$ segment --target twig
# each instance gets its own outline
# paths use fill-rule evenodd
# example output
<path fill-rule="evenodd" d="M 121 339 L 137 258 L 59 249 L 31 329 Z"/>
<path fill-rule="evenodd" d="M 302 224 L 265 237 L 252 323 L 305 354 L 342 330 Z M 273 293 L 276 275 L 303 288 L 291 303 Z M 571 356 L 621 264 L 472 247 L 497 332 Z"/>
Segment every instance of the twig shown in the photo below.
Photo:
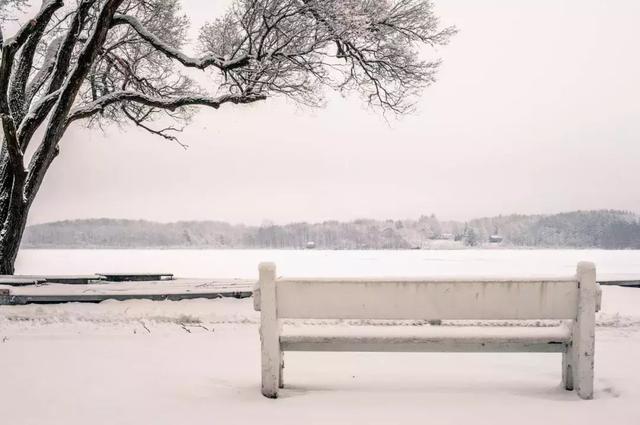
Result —
<path fill-rule="evenodd" d="M 150 330 L 142 320 L 139 321 L 139 322 L 146 331 L 150 334 L 151 334 L 151 331 Z"/>
<path fill-rule="evenodd" d="M 207 331 L 209 331 L 209 329 L 205 326 L 201 324 L 193 324 L 195 325 L 190 325 L 190 326 L 203 328 L 204 329 Z"/>

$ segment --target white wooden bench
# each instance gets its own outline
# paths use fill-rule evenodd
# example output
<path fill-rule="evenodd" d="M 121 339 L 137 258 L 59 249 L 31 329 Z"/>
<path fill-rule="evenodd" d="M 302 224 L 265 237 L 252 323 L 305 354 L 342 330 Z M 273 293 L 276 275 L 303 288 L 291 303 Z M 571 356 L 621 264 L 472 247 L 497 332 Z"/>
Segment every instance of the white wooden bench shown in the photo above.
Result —
<path fill-rule="evenodd" d="M 274 399 L 282 387 L 283 351 L 470 352 L 562 352 L 562 382 L 567 391 L 575 389 L 582 399 L 593 398 L 595 314 L 600 305 L 600 290 L 596 280 L 595 266 L 591 263 L 580 262 L 575 276 L 559 278 L 505 279 L 412 279 L 396 278 L 374 279 L 339 279 L 277 278 L 274 263 L 262 263 L 259 267 L 259 279 L 254 292 L 254 307 L 261 312 L 260 334 L 261 338 L 262 394 Z M 422 336 L 406 337 L 389 335 L 388 330 L 377 336 L 358 336 L 356 326 L 353 333 L 326 334 L 318 335 L 282 333 L 281 319 L 372 319 L 413 320 L 564 320 L 563 325 L 549 328 L 527 327 L 474 327 L 471 332 L 462 332 L 454 327 L 426 326 Z"/>

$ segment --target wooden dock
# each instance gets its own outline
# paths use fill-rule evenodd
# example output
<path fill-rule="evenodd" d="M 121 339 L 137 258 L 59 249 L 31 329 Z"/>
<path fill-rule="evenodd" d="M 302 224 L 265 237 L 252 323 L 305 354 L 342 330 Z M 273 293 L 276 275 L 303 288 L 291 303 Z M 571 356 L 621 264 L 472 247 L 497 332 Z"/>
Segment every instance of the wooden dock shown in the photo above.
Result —
<path fill-rule="evenodd" d="M 154 281 L 135 281 L 119 282 L 99 281 L 82 285 L 76 284 L 46 282 L 38 285 L 13 286 L 0 286 L 0 304 L 11 305 L 64 303 L 73 302 L 96 303 L 108 300 L 117 300 L 121 301 L 138 299 L 157 300 L 178 300 L 202 298 L 206 299 L 225 298 L 246 298 L 252 295 L 253 281 L 237 279 L 178 279 L 166 280 L 162 279 Z"/>
<path fill-rule="evenodd" d="M 88 303 L 97 303 L 108 300 L 113 300 L 122 301 L 140 299 L 159 301 L 166 301 L 164 300 L 176 301 L 188 299 L 205 299 L 228 298 L 246 298 L 252 295 L 252 290 L 242 290 L 230 291 L 226 290 L 217 292 L 195 292 L 175 294 L 147 294 L 143 293 L 137 294 L 70 294 L 48 295 L 9 295 L 6 299 L 5 304 L 12 305 L 39 304 L 50 304 L 75 302 Z M 2 303 L 2 297 L 0 294 L 0 306 Z"/>
<path fill-rule="evenodd" d="M 84 285 L 101 281 L 118 282 L 148 282 L 168 280 L 174 279 L 174 275 L 170 273 L 98 273 L 87 275 L 0 275 L 0 285 L 19 286 L 36 285 L 46 283 L 73 284 Z"/>

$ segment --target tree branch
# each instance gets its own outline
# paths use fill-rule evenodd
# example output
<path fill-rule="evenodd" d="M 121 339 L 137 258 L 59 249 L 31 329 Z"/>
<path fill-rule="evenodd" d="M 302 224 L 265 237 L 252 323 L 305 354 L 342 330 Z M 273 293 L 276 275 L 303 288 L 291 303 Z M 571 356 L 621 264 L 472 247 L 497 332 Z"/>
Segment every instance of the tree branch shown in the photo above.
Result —
<path fill-rule="evenodd" d="M 168 133 L 173 132 L 179 133 L 184 130 L 180 128 L 171 127 L 171 126 L 156 130 L 144 124 L 144 118 L 141 119 L 137 118 L 133 115 L 127 110 L 125 105 L 122 105 L 122 110 L 125 115 L 133 122 L 139 127 L 150 133 L 161 137 L 167 140 L 175 142 L 185 150 L 189 147 L 187 144 L 181 142 L 178 137 Z"/>
<path fill-rule="evenodd" d="M 34 76 L 28 84 L 25 91 L 25 104 L 29 105 L 38 92 L 39 92 L 55 68 L 58 51 L 63 40 L 63 37 L 57 37 L 48 44 L 43 63 L 39 71 Z"/>
<path fill-rule="evenodd" d="M 25 100 L 25 90 L 32 68 L 35 52 L 47 26 L 51 19 L 55 11 L 63 5 L 62 0 L 54 0 L 43 4 L 41 10 L 35 21 L 32 21 L 30 26 L 31 31 L 22 48 L 17 65 L 11 76 L 11 86 L 9 92 L 9 105 L 14 119 L 16 123 L 21 122 L 27 108 Z"/>
<path fill-rule="evenodd" d="M 24 24 L 13 37 L 3 40 L 2 48 L 9 47 L 17 51 L 26 41 L 30 35 L 42 27 L 47 25 L 53 12 L 63 6 L 63 0 L 50 0 L 43 4 L 40 10 L 36 16 Z"/>
<path fill-rule="evenodd" d="M 2 58 L 0 66 L 0 119 L 2 123 L 4 142 L 6 144 L 8 157 L 10 168 L 14 174 L 14 178 L 18 178 L 14 187 L 24 179 L 24 171 L 23 154 L 16 136 L 16 123 L 11 113 L 8 96 L 9 82 L 11 77 L 15 55 L 18 50 L 26 41 L 31 34 L 46 26 L 50 18 L 50 13 L 62 6 L 62 0 L 52 0 L 43 5 L 39 13 L 32 19 L 20 28 L 14 37 L 4 40 L 2 46 Z"/>
<path fill-rule="evenodd" d="M 126 24 L 130 25 L 140 36 L 143 39 L 168 57 L 177 60 L 186 67 L 191 67 L 200 69 L 204 69 L 210 66 L 213 66 L 223 71 L 231 70 L 245 66 L 251 61 L 252 57 L 248 54 L 235 59 L 226 60 L 218 56 L 211 54 L 206 55 L 200 58 L 192 58 L 184 54 L 163 41 L 158 37 L 146 29 L 135 17 L 128 15 L 116 15 L 113 20 L 113 25 Z"/>
<path fill-rule="evenodd" d="M 47 52 L 44 71 L 47 66 L 52 67 L 43 74 L 38 73 L 27 90 L 29 102 L 49 77 L 49 84 L 46 92 L 47 96 L 37 105 L 36 110 L 32 110 L 25 118 L 18 129 L 19 141 L 22 149 L 26 150 L 32 136 L 47 116 L 57 99 L 57 94 L 54 99 L 49 97 L 59 90 L 68 72 L 75 44 L 91 8 L 96 0 L 82 0 L 78 6 L 74 18 L 63 39 L 57 39 L 52 42 Z M 47 64 L 47 57 L 51 62 Z M 44 102 L 45 98 L 49 100 Z"/>
<path fill-rule="evenodd" d="M 87 104 L 77 108 L 71 111 L 67 119 L 67 125 L 76 120 L 89 117 L 104 110 L 108 106 L 114 104 L 128 101 L 142 104 L 147 106 L 170 110 L 174 110 L 181 107 L 190 106 L 208 106 L 217 109 L 224 103 L 242 104 L 246 104 L 266 99 L 266 95 L 225 95 L 214 98 L 196 95 L 190 96 L 184 96 L 173 98 L 163 98 L 150 96 L 139 92 L 131 91 L 118 91 L 110 93 Z"/>
<path fill-rule="evenodd" d="M 28 114 L 27 113 L 17 130 L 17 139 L 23 151 L 25 150 L 29 142 L 39 125 L 45 118 L 58 99 L 60 94 L 60 89 L 44 97 L 36 104 L 31 109 Z"/>
<path fill-rule="evenodd" d="M 47 93 L 52 93 L 60 88 L 68 72 L 74 47 L 91 8 L 97 0 L 82 0 L 71 23 L 70 27 L 66 31 L 66 35 L 59 48 L 55 66 L 48 88 Z"/>
<path fill-rule="evenodd" d="M 52 161 L 56 157 L 58 150 L 58 144 L 66 128 L 66 119 L 85 78 L 106 38 L 113 16 L 123 0 L 105 0 L 95 20 L 93 29 L 79 54 L 74 67 L 66 76 L 58 100 L 53 109 L 45 135 L 42 142 L 34 154 L 31 160 L 25 188 L 25 197 L 28 201 L 32 202 Z M 72 49 L 78 34 L 71 35 L 71 30 L 62 45 L 66 44 L 70 36 L 73 41 L 68 47 Z M 68 52 L 61 47 L 58 57 L 60 64 L 60 58 Z M 80 8 L 89 4 L 93 4 L 93 0 L 87 0 L 81 4 Z M 80 21 L 80 9 L 74 21 Z M 87 8 L 85 13 L 89 13 Z M 81 26 L 82 22 L 77 23 Z"/>

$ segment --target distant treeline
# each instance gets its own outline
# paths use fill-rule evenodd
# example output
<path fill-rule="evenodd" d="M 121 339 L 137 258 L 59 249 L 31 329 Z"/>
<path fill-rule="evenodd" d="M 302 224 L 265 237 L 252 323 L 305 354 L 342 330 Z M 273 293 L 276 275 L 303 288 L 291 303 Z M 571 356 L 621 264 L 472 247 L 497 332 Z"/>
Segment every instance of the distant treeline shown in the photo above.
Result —
<path fill-rule="evenodd" d="M 640 249 L 640 217 L 630 212 L 608 210 L 580 211 L 549 215 L 513 215 L 476 219 L 467 222 L 441 221 L 433 215 L 423 216 L 416 220 L 380 220 L 362 219 L 348 222 L 328 221 L 320 223 L 296 223 L 281 225 L 266 223 L 261 226 L 232 225 L 224 222 L 208 221 L 186 221 L 166 224 L 140 220 L 97 219 L 63 221 L 29 226 L 26 230 L 22 246 L 34 248 L 168 248 L 172 247 L 197 248 L 295 248 L 341 249 L 376 249 L 449 248 L 469 246 L 541 247 L 603 248 L 610 249 L 631 248 Z"/>

